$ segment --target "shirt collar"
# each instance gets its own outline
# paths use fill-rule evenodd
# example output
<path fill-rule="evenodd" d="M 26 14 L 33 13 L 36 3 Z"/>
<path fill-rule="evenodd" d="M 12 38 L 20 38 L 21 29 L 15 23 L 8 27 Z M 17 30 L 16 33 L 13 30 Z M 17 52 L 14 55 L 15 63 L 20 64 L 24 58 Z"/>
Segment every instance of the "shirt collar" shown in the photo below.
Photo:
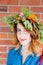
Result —
<path fill-rule="evenodd" d="M 16 48 L 17 53 L 21 54 L 22 45 L 20 45 L 20 46 L 17 50 Z M 33 52 L 31 52 L 34 54 L 35 57 L 37 55 Z"/>
<path fill-rule="evenodd" d="M 22 45 L 19 45 L 21 46 L 17 49 L 15 49 L 17 52 L 18 53 L 22 52 L 21 51 Z"/>

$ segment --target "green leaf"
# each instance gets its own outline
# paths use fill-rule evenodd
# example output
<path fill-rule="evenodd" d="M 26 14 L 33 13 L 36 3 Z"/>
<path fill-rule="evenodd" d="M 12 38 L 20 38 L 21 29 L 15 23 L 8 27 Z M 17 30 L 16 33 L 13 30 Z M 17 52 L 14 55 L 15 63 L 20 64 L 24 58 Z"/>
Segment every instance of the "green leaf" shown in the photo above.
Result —
<path fill-rule="evenodd" d="M 2 18 L 2 22 L 5 22 L 3 23 L 8 24 L 11 31 L 12 35 L 14 35 L 14 17 L 12 16 L 5 16 L 3 17 Z"/>
<path fill-rule="evenodd" d="M 28 23 L 28 29 L 32 31 L 32 24 L 30 23 Z"/>
<path fill-rule="evenodd" d="M 12 16 L 4 16 L 3 18 L 2 16 L 2 21 L 7 24 L 13 24 L 14 22 L 13 23 L 14 17 Z"/>
<path fill-rule="evenodd" d="M 19 16 L 19 14 L 16 14 L 15 18 L 18 18 Z"/>
<path fill-rule="evenodd" d="M 8 18 L 7 17 L 3 17 L 2 20 L 3 22 L 8 24 L 9 22 L 8 23 Z"/>
<path fill-rule="evenodd" d="M 25 20 L 24 23 L 25 27 L 29 29 L 30 30 L 32 30 L 32 24 L 27 20 Z"/>
<path fill-rule="evenodd" d="M 25 22 L 25 18 L 23 16 L 22 21 L 23 22 Z"/>
<path fill-rule="evenodd" d="M 24 7 L 22 8 L 22 12 L 23 12 L 25 17 L 28 17 L 31 13 L 32 15 L 32 11 L 28 11 L 28 9 Z"/>
<path fill-rule="evenodd" d="M 27 24 L 25 20 L 24 22 L 25 28 Z"/>

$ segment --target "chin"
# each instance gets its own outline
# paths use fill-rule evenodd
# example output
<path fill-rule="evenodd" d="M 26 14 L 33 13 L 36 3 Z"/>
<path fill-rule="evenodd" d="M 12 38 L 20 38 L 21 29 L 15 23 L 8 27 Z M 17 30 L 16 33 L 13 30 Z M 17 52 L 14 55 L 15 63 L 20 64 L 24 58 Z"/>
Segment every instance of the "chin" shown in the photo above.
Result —
<path fill-rule="evenodd" d="M 26 42 L 22 43 L 20 44 L 22 45 L 27 45 L 29 43 L 24 43 Z"/>

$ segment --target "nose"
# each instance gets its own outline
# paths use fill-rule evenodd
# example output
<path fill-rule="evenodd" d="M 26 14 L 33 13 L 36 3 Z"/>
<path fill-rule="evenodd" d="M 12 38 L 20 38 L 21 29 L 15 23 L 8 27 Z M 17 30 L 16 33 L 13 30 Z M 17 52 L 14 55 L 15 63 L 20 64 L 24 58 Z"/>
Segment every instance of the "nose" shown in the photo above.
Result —
<path fill-rule="evenodd" d="M 20 36 L 23 37 L 24 36 L 24 32 L 22 30 Z"/>

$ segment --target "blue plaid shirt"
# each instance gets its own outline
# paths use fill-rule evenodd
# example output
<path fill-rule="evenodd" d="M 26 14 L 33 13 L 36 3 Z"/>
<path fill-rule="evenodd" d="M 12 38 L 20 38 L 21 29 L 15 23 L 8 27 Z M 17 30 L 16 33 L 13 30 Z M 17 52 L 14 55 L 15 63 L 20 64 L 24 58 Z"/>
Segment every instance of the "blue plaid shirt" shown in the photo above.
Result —
<path fill-rule="evenodd" d="M 22 47 L 21 45 L 20 48 L 17 50 L 14 49 L 16 48 L 13 48 L 9 51 L 7 61 L 6 65 L 39 65 L 40 63 L 39 64 L 40 56 L 36 56 L 36 55 L 33 51 L 34 56 L 30 55 L 27 56 L 25 61 L 26 62 L 22 63 L 22 58 L 23 58 L 20 52 Z M 43 60 L 42 63 L 41 65 L 43 65 Z"/>

